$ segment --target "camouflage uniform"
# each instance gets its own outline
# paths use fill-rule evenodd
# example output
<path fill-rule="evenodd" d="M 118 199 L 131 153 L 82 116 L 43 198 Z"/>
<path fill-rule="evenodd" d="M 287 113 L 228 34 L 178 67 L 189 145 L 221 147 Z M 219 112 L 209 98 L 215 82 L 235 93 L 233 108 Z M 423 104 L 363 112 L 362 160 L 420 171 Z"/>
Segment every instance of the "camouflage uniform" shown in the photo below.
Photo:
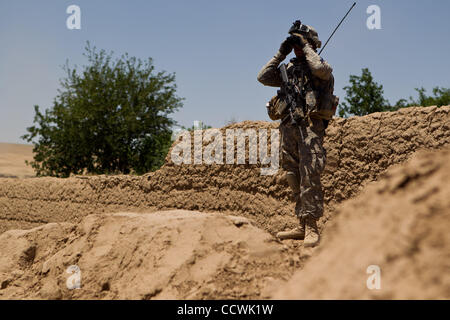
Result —
<path fill-rule="evenodd" d="M 288 115 L 280 124 L 282 156 L 281 157 L 282 167 L 286 170 L 289 183 L 296 199 L 296 214 L 300 220 L 310 217 L 316 220 L 323 215 L 323 193 L 320 178 L 326 164 L 326 153 L 323 147 L 323 140 L 327 121 L 320 119 L 311 119 L 310 124 L 306 120 L 300 125 L 292 124 Z M 321 58 L 310 45 L 306 44 L 303 49 L 304 59 L 293 58 L 287 66 L 288 78 L 303 76 L 302 71 L 309 72 L 313 82 L 327 85 L 334 86 L 334 80 L 331 66 Z M 261 69 L 258 75 L 258 81 L 267 86 L 281 87 L 282 83 L 281 75 L 278 66 L 287 57 L 279 52 Z M 296 178 L 291 181 L 298 181 L 299 186 L 293 185 L 289 179 L 290 174 Z"/>

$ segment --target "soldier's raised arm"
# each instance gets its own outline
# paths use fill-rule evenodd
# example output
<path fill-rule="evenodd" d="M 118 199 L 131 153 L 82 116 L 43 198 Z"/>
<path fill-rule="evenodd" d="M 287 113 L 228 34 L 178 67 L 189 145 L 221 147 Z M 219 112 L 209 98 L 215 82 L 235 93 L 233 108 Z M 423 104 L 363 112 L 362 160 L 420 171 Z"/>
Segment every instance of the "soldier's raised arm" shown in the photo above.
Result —
<path fill-rule="evenodd" d="M 322 59 L 310 45 L 307 42 L 304 46 L 303 51 L 312 74 L 317 77 L 324 80 L 329 80 L 332 74 L 332 68 L 326 61 Z"/>
<path fill-rule="evenodd" d="M 271 60 L 262 68 L 258 74 L 257 79 L 261 83 L 266 86 L 281 87 L 282 83 L 282 80 L 280 72 L 278 68 L 280 64 L 292 50 L 292 44 L 289 36 L 281 45 L 279 50 Z"/>

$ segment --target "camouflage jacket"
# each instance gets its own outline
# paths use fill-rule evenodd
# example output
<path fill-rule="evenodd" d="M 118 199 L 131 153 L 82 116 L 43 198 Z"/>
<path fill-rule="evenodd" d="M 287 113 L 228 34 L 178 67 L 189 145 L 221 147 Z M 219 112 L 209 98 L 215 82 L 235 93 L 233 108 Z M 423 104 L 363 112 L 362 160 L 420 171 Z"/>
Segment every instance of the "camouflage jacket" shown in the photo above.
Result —
<path fill-rule="evenodd" d="M 303 58 L 295 58 L 291 59 L 287 66 L 288 77 L 298 86 L 302 88 L 305 100 L 301 100 L 305 105 L 305 109 L 312 118 L 317 118 L 327 120 L 331 119 L 335 112 L 338 99 L 333 93 L 334 89 L 334 79 L 331 66 L 319 56 L 309 44 L 306 44 L 303 50 L 304 54 Z M 261 69 L 258 75 L 258 81 L 267 86 L 282 87 L 282 82 L 281 74 L 278 68 L 280 64 L 286 57 L 279 52 Z"/>
<path fill-rule="evenodd" d="M 313 77 L 313 81 L 332 81 L 334 83 L 331 66 L 319 56 L 309 44 L 306 44 L 303 50 L 305 55 L 306 65 L 295 58 L 290 60 L 292 61 L 287 65 L 288 75 L 295 65 L 302 67 L 309 67 L 310 70 Z M 286 57 L 278 51 L 277 53 L 260 71 L 257 77 L 258 81 L 267 86 L 281 87 L 282 83 L 281 75 L 278 67 Z"/>

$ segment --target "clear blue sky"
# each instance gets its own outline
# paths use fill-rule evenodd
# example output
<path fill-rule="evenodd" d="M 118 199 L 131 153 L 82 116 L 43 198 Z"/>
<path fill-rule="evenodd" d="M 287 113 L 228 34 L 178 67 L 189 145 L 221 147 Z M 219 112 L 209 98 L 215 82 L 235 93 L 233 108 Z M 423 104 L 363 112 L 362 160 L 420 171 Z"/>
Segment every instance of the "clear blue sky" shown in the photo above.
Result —
<path fill-rule="evenodd" d="M 313 1 L 193 0 L 188 1 L 176 0 L 120 0 L 44 0 L 40 1 L 0 0 L 0 141 L 20 143 L 26 127 L 32 125 L 35 103 L 42 108 L 50 108 L 63 73 L 60 66 L 68 59 L 71 64 L 84 64 L 83 49 L 87 40 L 99 48 L 113 51 L 118 55 L 126 52 L 141 58 L 152 57 L 157 69 L 176 73 L 179 96 L 186 98 L 183 108 L 173 116 L 181 125 L 191 126 L 194 120 L 200 120 L 215 127 L 221 126 L 231 119 L 242 120 L 269 120 L 264 105 L 275 92 L 275 88 L 265 87 L 256 81 L 257 72 L 277 50 L 292 22 L 299 18 L 305 23 L 315 26 L 323 43 L 354 1 L 318 0 Z M 348 83 L 349 74 L 360 74 L 362 67 L 369 67 L 376 81 L 384 85 L 385 97 L 394 104 L 400 98 L 416 95 L 413 88 L 423 86 L 430 91 L 433 86 L 450 87 L 449 75 L 450 67 L 450 24 L 449 20 L 450 0 L 419 1 L 387 0 L 383 1 L 360 1 L 338 31 L 322 55 L 334 68 L 336 93 L 344 98 L 343 87 Z M 81 7 L 81 30 L 67 30 L 66 25 L 66 9 L 71 3 Z M 367 6 L 377 4 L 381 9 L 381 30 L 368 30 L 366 26 Z"/>

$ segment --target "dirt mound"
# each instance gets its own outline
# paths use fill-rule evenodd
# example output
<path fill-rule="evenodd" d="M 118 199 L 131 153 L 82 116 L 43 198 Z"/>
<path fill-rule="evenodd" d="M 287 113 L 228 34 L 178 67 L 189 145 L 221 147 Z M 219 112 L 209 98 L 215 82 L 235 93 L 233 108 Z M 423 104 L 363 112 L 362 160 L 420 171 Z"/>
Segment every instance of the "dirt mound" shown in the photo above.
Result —
<path fill-rule="evenodd" d="M 133 176 L 113 176 L 75 177 L 67 179 L 39 178 L 21 180 L 0 178 L 0 232 L 16 228 L 29 228 L 50 222 L 78 222 L 86 215 L 99 213 L 124 211 L 147 212 L 165 209 L 181 209 L 220 212 L 245 216 L 254 220 L 258 226 L 272 233 L 297 224 L 293 214 L 293 203 L 290 198 L 290 192 L 281 169 L 276 175 L 261 175 L 261 163 L 249 164 L 247 144 L 245 164 L 189 164 L 177 165 L 171 160 L 170 153 L 164 166 L 159 170 L 141 177 Z M 326 206 L 325 222 L 334 205 L 357 194 L 366 182 L 374 180 L 391 165 L 405 161 L 418 148 L 438 148 L 450 143 L 450 107 L 415 107 L 402 109 L 396 112 L 376 113 L 367 116 L 333 120 L 328 128 L 325 143 L 328 154 L 328 162 L 322 180 L 324 185 Z M 268 129 L 277 131 L 277 123 L 245 121 L 222 128 L 225 149 L 225 133 L 227 129 Z M 203 141 L 204 148 L 208 141 Z"/>
<path fill-rule="evenodd" d="M 316 255 L 310 259 L 302 270 L 297 272 L 287 284 L 282 286 L 274 297 L 280 299 L 369 299 L 373 298 L 392 299 L 450 299 L 450 232 L 450 148 L 437 152 L 419 152 L 406 164 L 392 168 L 377 182 L 370 185 L 357 198 L 346 201 L 337 211 L 335 217 L 327 226 L 324 232 L 324 238 Z M 381 290 L 369 290 L 366 285 L 369 275 L 365 272 L 370 265 L 379 266 L 381 273 Z"/>
<path fill-rule="evenodd" d="M 149 214 L 124 213 L 93 215 L 84 218 L 80 224 L 54 223 L 28 230 L 11 230 L 0 235 L 0 245 L 2 252 L 0 259 L 0 299 L 24 298 L 54 299 L 244 299 L 268 296 L 277 280 L 287 280 L 298 266 L 300 262 L 296 254 L 275 240 L 270 234 L 255 227 L 247 219 L 210 213 L 176 210 Z M 72 269 L 80 271 L 81 286 L 80 290 L 69 290 L 66 284 L 75 285 L 66 269 L 73 265 Z"/>

